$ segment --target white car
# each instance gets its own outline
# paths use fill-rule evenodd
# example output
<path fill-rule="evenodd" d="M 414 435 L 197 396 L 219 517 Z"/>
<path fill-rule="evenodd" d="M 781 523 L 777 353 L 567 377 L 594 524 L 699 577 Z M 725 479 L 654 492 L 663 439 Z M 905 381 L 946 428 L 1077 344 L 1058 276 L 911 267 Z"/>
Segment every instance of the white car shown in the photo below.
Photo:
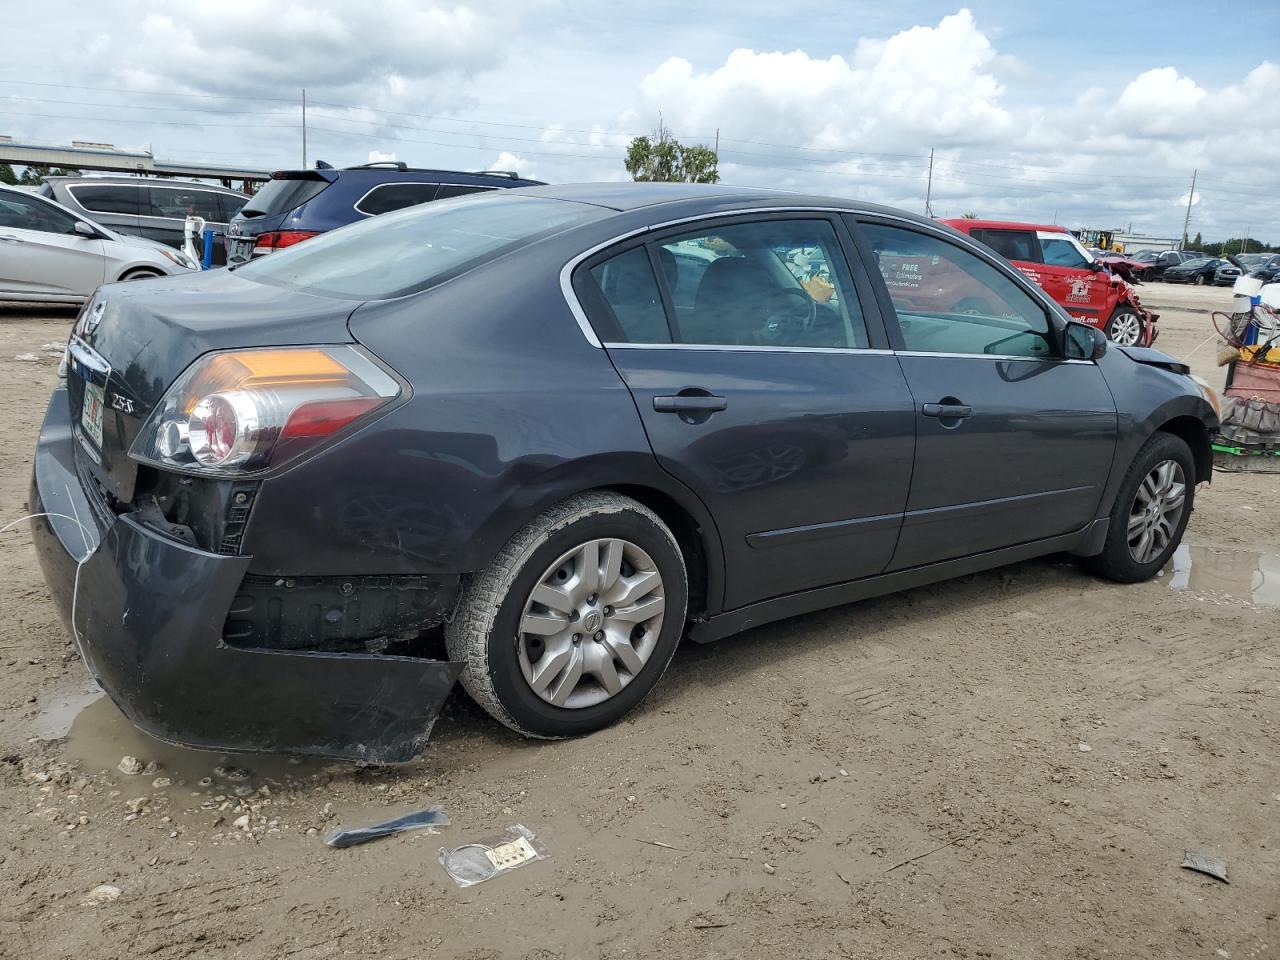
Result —
<path fill-rule="evenodd" d="M 26 191 L 0 185 L 0 301 L 14 301 L 80 304 L 102 283 L 180 274 L 199 269 L 199 265 L 183 252 L 151 240 L 120 234 L 93 222 L 55 202 Z"/>

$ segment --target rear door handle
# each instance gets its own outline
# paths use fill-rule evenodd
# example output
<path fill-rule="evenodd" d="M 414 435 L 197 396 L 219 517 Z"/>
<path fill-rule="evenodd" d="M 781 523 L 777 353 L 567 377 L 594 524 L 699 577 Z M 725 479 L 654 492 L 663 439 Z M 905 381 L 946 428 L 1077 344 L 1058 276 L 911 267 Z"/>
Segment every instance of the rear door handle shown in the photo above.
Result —
<path fill-rule="evenodd" d="M 967 405 L 947 403 L 927 403 L 922 406 L 922 412 L 924 416 L 942 419 L 961 419 L 970 417 L 972 413 L 972 407 Z"/>
<path fill-rule="evenodd" d="M 653 401 L 653 409 L 657 412 L 688 413 L 708 413 L 727 410 L 727 399 L 717 395 L 696 395 L 654 396 Z"/>

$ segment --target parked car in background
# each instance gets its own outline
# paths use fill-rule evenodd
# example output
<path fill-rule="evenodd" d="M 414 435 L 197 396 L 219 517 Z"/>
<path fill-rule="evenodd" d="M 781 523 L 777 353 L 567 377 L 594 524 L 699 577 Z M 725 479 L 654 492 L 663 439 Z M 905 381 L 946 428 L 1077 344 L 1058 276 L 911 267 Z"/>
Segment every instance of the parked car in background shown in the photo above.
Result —
<path fill-rule="evenodd" d="M 1165 251 L 1141 251 L 1134 254 L 1134 258 L 1140 260 L 1146 264 L 1146 276 L 1141 279 L 1148 280 L 1160 280 L 1167 269 L 1197 257 L 1188 252 L 1172 250 Z"/>
<path fill-rule="evenodd" d="M 74 631 L 89 669 L 133 722 L 165 740 L 208 748 L 306 752 L 373 762 L 404 760 L 421 750 L 456 679 L 499 722 L 539 738 L 583 735 L 621 719 L 656 685 L 684 634 L 701 643 L 786 617 L 1056 552 L 1075 553 L 1105 578 L 1128 583 L 1152 578 L 1176 549 L 1211 464 L 1215 409 L 1186 366 L 1152 349 L 1109 344 L 1099 330 L 1075 322 L 1021 271 L 962 233 L 901 211 L 836 199 L 709 185 L 608 183 L 501 191 L 416 206 L 344 228 L 230 270 L 102 290 L 73 327 L 67 380 L 54 393 L 36 449 L 31 497 L 37 553 L 57 607 Z M 431 629 L 443 631 L 443 657 L 431 656 Z"/>
<path fill-rule="evenodd" d="M 1060 226 L 971 219 L 947 219 L 942 222 L 989 246 L 1038 284 L 1075 319 L 1104 331 L 1108 338 L 1120 344 L 1149 346 L 1157 337 L 1157 315 L 1143 307 L 1134 288 L 1121 277 L 1108 272 L 1069 231 Z"/>
<path fill-rule="evenodd" d="M 1198 285 L 1211 284 L 1217 282 L 1218 271 L 1223 268 L 1229 268 L 1232 274 L 1229 282 L 1233 282 L 1239 271 L 1227 261 L 1222 259 L 1201 257 L 1188 260 L 1164 270 L 1163 279 L 1168 283 L 1190 283 Z"/>
<path fill-rule="evenodd" d="M 389 161 L 336 169 L 320 161 L 314 170 L 277 171 L 231 221 L 226 242 L 227 263 L 237 264 L 279 250 L 326 231 L 384 213 L 418 204 L 480 192 L 536 185 L 541 182 L 522 178 L 511 172 L 488 172 L 474 173 L 409 167 L 405 162 Z"/>
<path fill-rule="evenodd" d="M 1241 274 L 1241 270 L 1237 266 L 1226 260 L 1221 260 L 1214 274 L 1213 282 L 1217 285 L 1232 285 Z"/>
<path fill-rule="evenodd" d="M 43 195 L 119 233 L 144 237 L 180 249 L 184 241 L 184 224 L 189 215 L 200 216 L 214 232 L 213 265 L 225 264 L 224 237 L 227 223 L 249 199 L 247 195 L 220 186 L 164 178 L 79 176 L 75 177 L 47 177 L 41 191 Z"/>
<path fill-rule="evenodd" d="M 1147 262 L 1121 254 L 1105 252 L 1094 254 L 1094 259 L 1106 268 L 1131 283 L 1142 283 L 1150 278 L 1149 266 Z"/>
<path fill-rule="evenodd" d="M 1240 254 L 1235 258 L 1248 268 L 1250 275 L 1271 283 L 1280 277 L 1280 253 L 1257 253 L 1255 254 Z"/>
<path fill-rule="evenodd" d="M 183 253 L 150 240 L 120 234 L 37 194 L 0 185 L 0 300 L 80 304 L 101 284 L 124 280 L 138 280 L 190 272 L 200 267 Z"/>

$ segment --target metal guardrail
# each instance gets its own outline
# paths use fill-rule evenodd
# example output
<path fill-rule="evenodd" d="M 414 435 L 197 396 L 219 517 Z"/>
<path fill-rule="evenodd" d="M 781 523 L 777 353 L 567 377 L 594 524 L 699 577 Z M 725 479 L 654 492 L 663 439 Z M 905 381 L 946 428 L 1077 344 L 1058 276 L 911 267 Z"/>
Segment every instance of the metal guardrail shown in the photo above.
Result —
<path fill-rule="evenodd" d="M 229 186 L 234 180 L 247 184 L 264 182 L 270 178 L 270 172 L 250 168 L 157 159 L 147 152 L 92 147 L 24 144 L 0 139 L 0 163 L 70 168 L 77 170 L 158 176 L 178 176 L 218 180 Z"/>

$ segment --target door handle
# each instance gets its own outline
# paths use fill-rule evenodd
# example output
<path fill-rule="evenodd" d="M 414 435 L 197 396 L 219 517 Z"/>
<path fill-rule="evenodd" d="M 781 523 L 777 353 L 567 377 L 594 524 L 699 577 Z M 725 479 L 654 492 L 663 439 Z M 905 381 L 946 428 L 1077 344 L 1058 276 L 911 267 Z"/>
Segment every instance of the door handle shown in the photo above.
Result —
<path fill-rule="evenodd" d="M 961 419 L 970 417 L 972 413 L 972 406 L 955 403 L 927 403 L 922 406 L 922 412 L 924 416 L 942 419 Z"/>
<path fill-rule="evenodd" d="M 727 398 L 706 394 L 679 394 L 672 396 L 654 396 L 653 401 L 653 409 L 657 412 L 688 413 L 708 413 L 727 410 Z"/>
<path fill-rule="evenodd" d="M 11 243 L 19 243 L 23 242 L 21 239 L 15 236 L 7 235 L 0 235 L 0 241 Z"/>

